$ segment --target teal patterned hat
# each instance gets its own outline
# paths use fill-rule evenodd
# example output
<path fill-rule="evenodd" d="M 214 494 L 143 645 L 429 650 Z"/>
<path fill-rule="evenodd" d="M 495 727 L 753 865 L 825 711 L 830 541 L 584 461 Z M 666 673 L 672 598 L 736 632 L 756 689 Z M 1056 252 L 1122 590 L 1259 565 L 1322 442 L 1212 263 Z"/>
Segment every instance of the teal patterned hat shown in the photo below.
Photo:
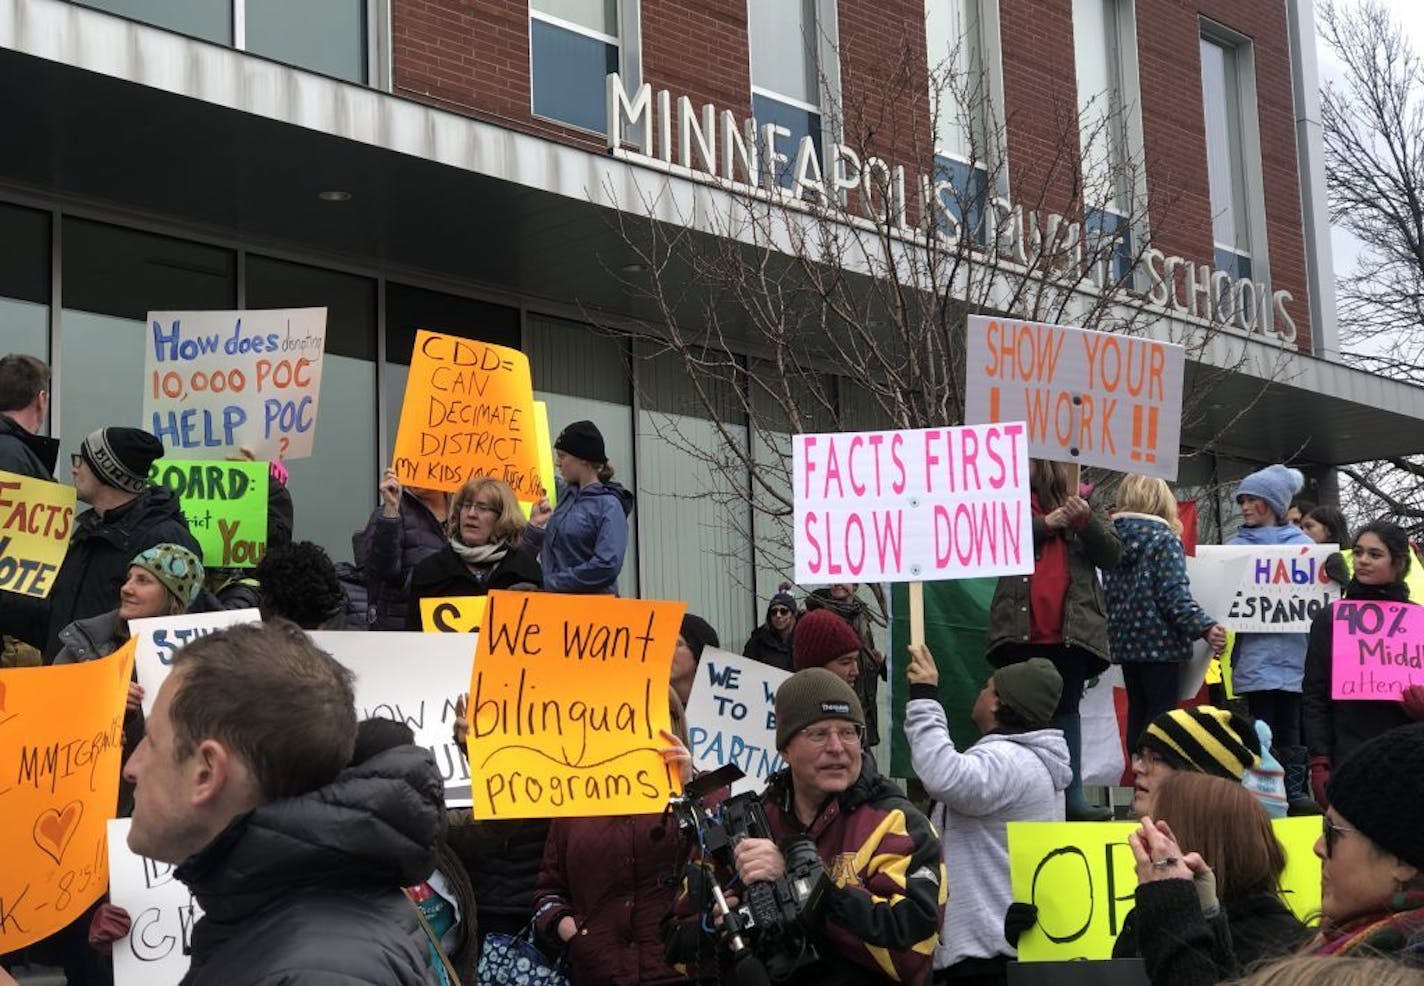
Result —
<path fill-rule="evenodd" d="M 203 567 L 198 557 L 184 546 L 171 543 L 162 543 L 146 550 L 135 557 L 130 564 L 146 570 L 159 580 L 171 594 L 186 606 L 190 606 L 197 597 L 202 586 L 204 577 Z"/>

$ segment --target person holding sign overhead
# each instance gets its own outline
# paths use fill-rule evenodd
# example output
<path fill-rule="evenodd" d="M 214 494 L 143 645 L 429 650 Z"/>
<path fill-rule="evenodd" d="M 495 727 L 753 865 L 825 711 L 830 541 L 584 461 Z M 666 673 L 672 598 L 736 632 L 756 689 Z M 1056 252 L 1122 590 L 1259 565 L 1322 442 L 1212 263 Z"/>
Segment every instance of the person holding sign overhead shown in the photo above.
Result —
<path fill-rule="evenodd" d="M 354 539 L 358 565 L 365 568 L 375 612 L 372 630 L 402 630 L 408 625 L 406 609 L 409 592 L 409 580 L 415 566 L 445 547 L 450 518 L 449 497 L 443 491 L 402 485 L 394 469 L 386 469 L 379 485 L 380 505 L 372 514 L 366 526 Z"/>
<path fill-rule="evenodd" d="M 606 456 L 604 438 L 592 421 L 583 420 L 567 425 L 554 442 L 558 473 L 568 488 L 560 491 L 557 508 L 551 511 L 546 500 L 540 501 L 531 515 L 531 526 L 543 532 L 540 553 L 544 589 L 555 592 L 616 594 L 616 584 L 623 565 L 629 534 L 628 519 L 634 507 L 634 494 L 611 479 L 615 473 Z"/>
<path fill-rule="evenodd" d="M 1320 806 L 1327 806 L 1325 791 L 1332 765 L 1341 761 L 1367 740 L 1412 720 L 1403 703 L 1395 700 L 1341 700 L 1332 698 L 1336 616 L 1343 602 L 1370 601 L 1405 604 L 1415 608 L 1404 580 L 1412 555 L 1406 533 L 1394 523 L 1380 520 L 1365 525 L 1355 536 L 1352 554 L 1354 572 L 1341 600 L 1329 604 L 1312 619 L 1305 662 L 1302 699 L 1303 732 L 1308 752 L 1311 790 Z"/>
<path fill-rule="evenodd" d="M 411 572 L 406 617 L 406 629 L 421 630 L 420 599 L 459 596 L 485 596 L 491 589 L 540 588 L 543 576 L 533 552 L 521 543 L 526 524 L 512 488 L 498 479 L 481 478 L 468 481 L 454 496 L 447 526 L 449 534 L 444 547 L 417 564 Z"/>
<path fill-rule="evenodd" d="M 1069 468 L 1063 464 L 1036 459 L 1029 461 L 1035 565 L 1032 575 L 1000 577 L 990 608 L 987 638 L 987 658 L 992 666 L 1001 667 L 1033 657 L 1044 657 L 1053 662 L 1064 682 L 1053 724 L 1062 730 L 1069 749 L 1073 779 L 1066 793 L 1067 819 L 1075 821 L 1106 821 L 1112 812 L 1088 806 L 1082 791 L 1080 703 L 1087 679 L 1109 668 L 1109 651 L 1106 606 L 1097 571 L 1114 569 L 1122 557 L 1122 541 L 1106 517 L 1070 486 Z"/>

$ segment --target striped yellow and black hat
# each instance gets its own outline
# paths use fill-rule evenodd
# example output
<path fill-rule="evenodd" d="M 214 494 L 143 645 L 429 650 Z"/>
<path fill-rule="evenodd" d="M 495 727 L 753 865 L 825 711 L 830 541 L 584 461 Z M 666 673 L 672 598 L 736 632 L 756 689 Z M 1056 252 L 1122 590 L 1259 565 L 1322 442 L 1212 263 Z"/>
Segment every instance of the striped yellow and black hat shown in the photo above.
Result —
<path fill-rule="evenodd" d="M 1237 781 L 1241 780 L 1246 770 L 1256 765 L 1260 758 L 1260 742 L 1251 723 L 1241 716 L 1227 710 L 1209 706 L 1174 709 L 1158 716 L 1143 732 L 1138 745 L 1162 755 L 1174 765 Z"/>

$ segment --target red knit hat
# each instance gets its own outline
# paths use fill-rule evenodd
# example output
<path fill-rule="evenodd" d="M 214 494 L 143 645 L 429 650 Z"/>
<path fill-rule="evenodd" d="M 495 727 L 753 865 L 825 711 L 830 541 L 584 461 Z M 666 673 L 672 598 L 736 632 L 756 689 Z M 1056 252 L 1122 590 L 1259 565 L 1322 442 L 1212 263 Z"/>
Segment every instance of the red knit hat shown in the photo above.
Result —
<path fill-rule="evenodd" d="M 861 649 L 861 641 L 852 627 L 841 617 L 826 609 L 814 609 L 799 619 L 795 627 L 793 642 L 794 667 L 796 671 L 814 667 L 823 667 L 833 660 L 848 653 L 857 652 Z"/>

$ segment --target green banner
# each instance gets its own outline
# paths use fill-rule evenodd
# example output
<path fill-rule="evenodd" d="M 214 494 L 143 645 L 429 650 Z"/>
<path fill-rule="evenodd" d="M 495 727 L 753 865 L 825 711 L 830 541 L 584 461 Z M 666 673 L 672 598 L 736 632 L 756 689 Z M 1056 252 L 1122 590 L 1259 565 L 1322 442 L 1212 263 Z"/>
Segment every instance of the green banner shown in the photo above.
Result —
<path fill-rule="evenodd" d="M 969 714 L 992 669 L 984 657 L 989 605 L 998 579 L 988 578 L 924 583 L 923 590 L 926 644 L 934 656 L 939 672 L 940 697 L 947 713 L 952 737 L 958 749 L 965 750 L 981 737 Z M 892 585 L 892 618 L 890 630 L 892 728 L 890 732 L 892 777 L 914 777 L 904 730 L 904 720 L 908 691 L 904 670 L 908 663 L 907 648 L 909 642 L 908 591 L 906 582 Z"/>
<path fill-rule="evenodd" d="M 149 474 L 150 483 L 168 488 L 177 496 L 191 532 L 200 545 L 206 568 L 254 568 L 266 550 L 269 467 L 267 462 L 172 460 L 156 461 Z"/>

